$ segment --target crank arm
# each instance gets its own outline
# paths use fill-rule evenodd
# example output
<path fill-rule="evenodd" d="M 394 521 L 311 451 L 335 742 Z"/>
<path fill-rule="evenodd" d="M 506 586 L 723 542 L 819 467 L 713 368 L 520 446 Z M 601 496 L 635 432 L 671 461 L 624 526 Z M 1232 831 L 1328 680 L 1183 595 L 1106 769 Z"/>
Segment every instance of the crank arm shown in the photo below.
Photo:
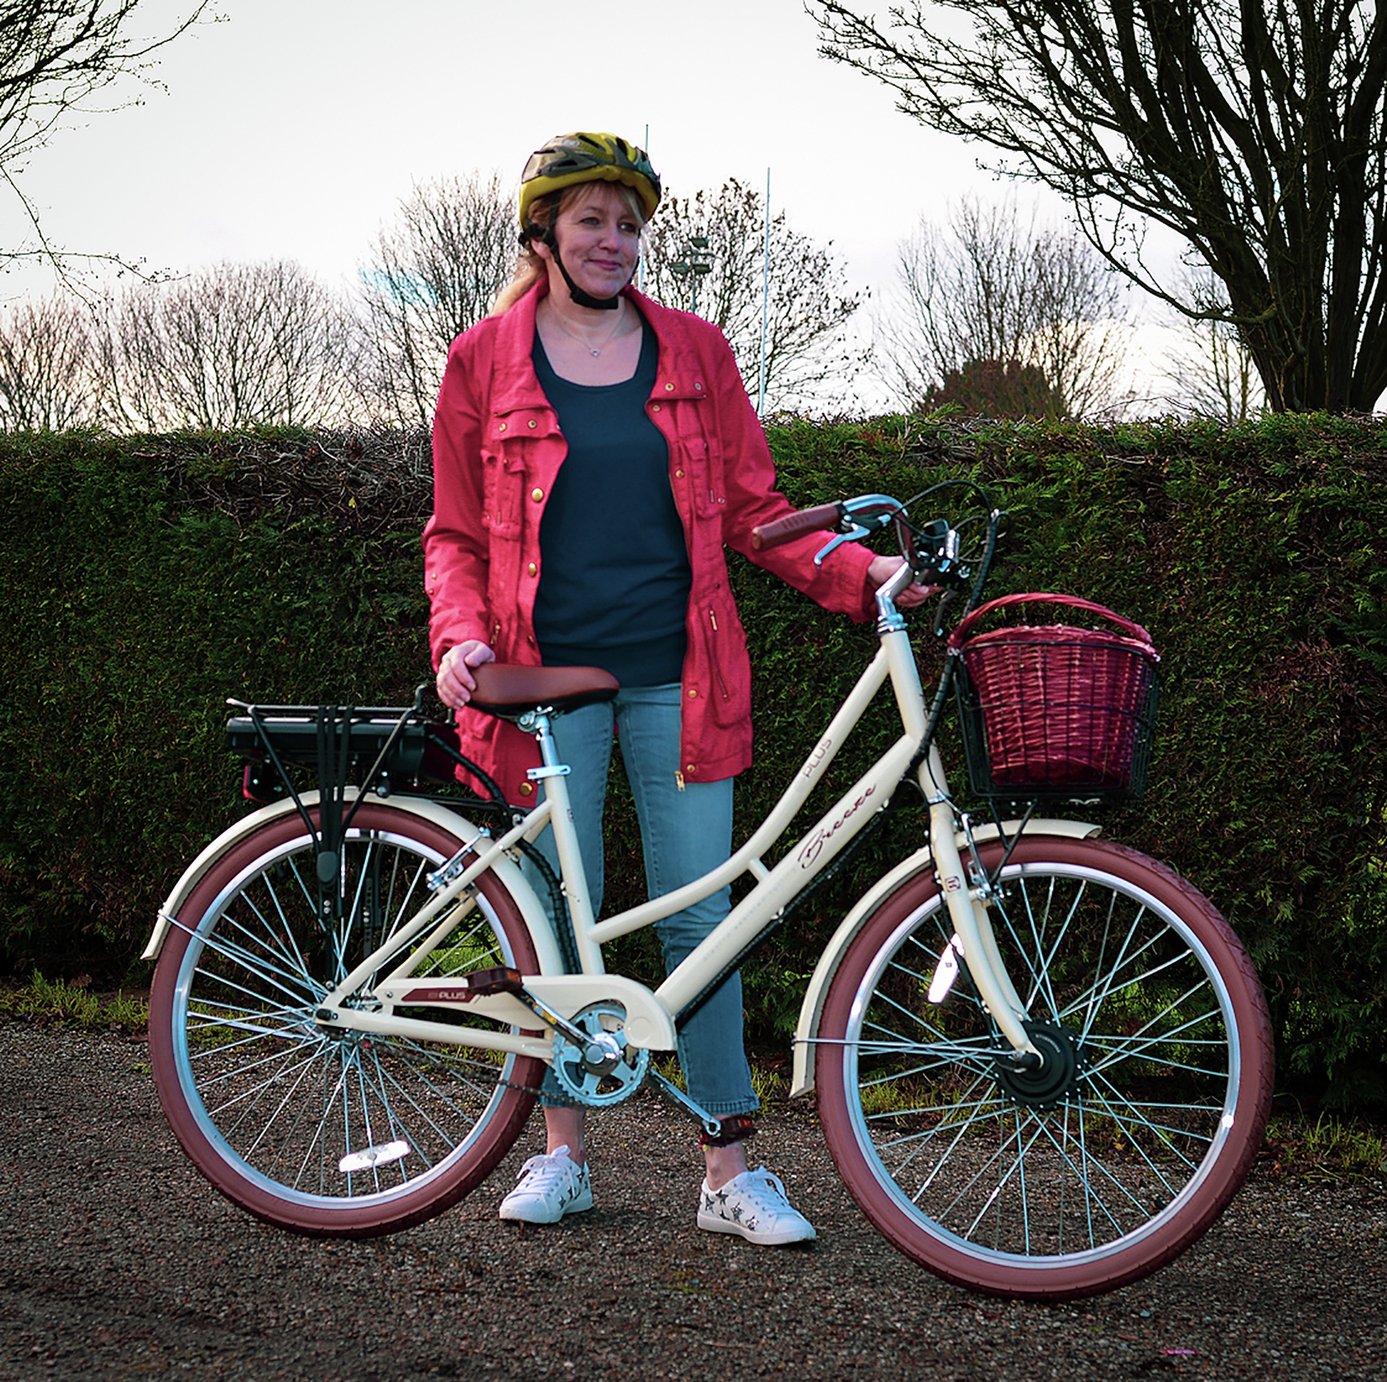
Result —
<path fill-rule="evenodd" d="M 654 1083 L 665 1096 L 692 1116 L 706 1134 L 712 1137 L 720 1135 L 722 1128 L 721 1121 L 700 1106 L 669 1080 L 652 1067 L 647 1074 L 647 1079 Z"/>
<path fill-rule="evenodd" d="M 495 968 L 475 972 L 465 977 L 466 987 L 472 993 L 480 995 L 508 994 L 529 1009 L 542 1022 L 556 1031 L 581 1051 L 585 1051 L 591 1040 L 590 1036 L 525 987 L 520 972 L 506 968 Z"/>

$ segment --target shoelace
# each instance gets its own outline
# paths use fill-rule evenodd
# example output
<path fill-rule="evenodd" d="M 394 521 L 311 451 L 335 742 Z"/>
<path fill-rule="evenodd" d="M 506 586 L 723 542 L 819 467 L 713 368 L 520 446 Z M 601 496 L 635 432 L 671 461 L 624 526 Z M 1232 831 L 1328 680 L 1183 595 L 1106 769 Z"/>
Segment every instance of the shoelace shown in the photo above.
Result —
<path fill-rule="evenodd" d="M 742 1193 L 760 1213 L 774 1215 L 793 1211 L 781 1179 L 763 1168 L 750 1177 Z"/>
<path fill-rule="evenodd" d="M 530 1158 L 523 1165 L 517 1180 L 521 1181 L 533 1173 L 535 1184 L 528 1188 L 544 1194 L 564 1177 L 573 1175 L 572 1164 L 565 1158 L 561 1158 L 556 1154 L 541 1154 Z"/>

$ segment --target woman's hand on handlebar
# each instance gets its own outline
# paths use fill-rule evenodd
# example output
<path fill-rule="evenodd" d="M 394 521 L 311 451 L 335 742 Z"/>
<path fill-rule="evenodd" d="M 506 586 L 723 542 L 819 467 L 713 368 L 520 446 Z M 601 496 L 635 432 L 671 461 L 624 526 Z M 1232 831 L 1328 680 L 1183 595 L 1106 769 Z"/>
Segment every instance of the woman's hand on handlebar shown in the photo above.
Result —
<path fill-rule="evenodd" d="M 457 710 L 467 704 L 476 688 L 476 682 L 471 670 L 495 659 L 495 654 L 489 646 L 480 640 L 467 640 L 448 649 L 441 660 L 436 681 L 438 695 L 445 705 Z"/>
<path fill-rule="evenodd" d="M 878 588 L 895 575 L 904 563 L 904 557 L 877 554 L 873 559 L 868 569 L 868 579 Z M 932 588 L 923 586 L 918 583 L 912 583 L 893 601 L 898 609 L 907 609 L 919 606 L 931 595 Z"/>

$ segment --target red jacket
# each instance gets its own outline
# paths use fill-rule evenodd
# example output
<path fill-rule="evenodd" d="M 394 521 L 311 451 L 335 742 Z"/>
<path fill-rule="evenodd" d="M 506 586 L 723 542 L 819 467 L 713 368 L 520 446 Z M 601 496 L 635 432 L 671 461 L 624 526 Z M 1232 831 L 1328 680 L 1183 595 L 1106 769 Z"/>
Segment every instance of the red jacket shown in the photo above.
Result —
<path fill-rule="evenodd" d="M 744 631 L 729 588 L 723 544 L 731 546 L 828 607 L 864 621 L 873 610 L 867 573 L 872 553 L 847 543 L 816 568 L 812 560 L 825 538 L 812 534 L 770 551 L 751 552 L 750 535 L 754 526 L 793 510 L 776 488 L 772 458 L 729 347 L 718 328 L 693 315 L 665 308 L 627 288 L 658 341 L 657 379 L 646 410 L 668 444 L 670 485 L 686 537 L 692 576 L 683 671 L 682 774 L 689 781 L 717 780 L 741 772 L 751 761 L 750 670 Z M 567 446 L 532 366 L 536 306 L 548 289 L 544 281 L 500 316 L 485 319 L 457 338 L 449 352 L 433 429 L 435 508 L 423 534 L 426 588 L 431 602 L 431 651 L 435 669 L 449 647 L 469 639 L 484 640 L 502 663 L 539 663 L 532 613 L 542 564 L 539 523 Z M 458 713 L 462 751 L 493 773 L 509 800 L 524 802 L 534 793 L 525 771 L 539 762 L 533 739 L 508 723 L 465 709 Z"/>

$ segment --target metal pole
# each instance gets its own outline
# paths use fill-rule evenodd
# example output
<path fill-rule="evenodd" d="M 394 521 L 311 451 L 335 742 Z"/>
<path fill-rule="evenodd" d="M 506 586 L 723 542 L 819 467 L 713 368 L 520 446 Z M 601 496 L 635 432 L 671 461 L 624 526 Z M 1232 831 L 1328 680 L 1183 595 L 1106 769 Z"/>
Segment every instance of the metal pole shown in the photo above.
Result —
<path fill-rule="evenodd" d="M 637 279 L 637 290 L 643 293 L 645 282 L 645 257 L 643 252 L 638 260 Z M 644 125 L 643 149 L 647 151 L 647 158 L 649 147 L 649 126 L 648 122 Z"/>
<path fill-rule="evenodd" d="M 757 416 L 762 416 L 764 412 L 767 382 L 767 348 L 770 276 L 770 234 L 771 226 L 770 203 L 770 169 L 768 166 L 766 176 L 763 260 L 763 303 L 761 341 L 758 380 L 758 393 Z"/>

